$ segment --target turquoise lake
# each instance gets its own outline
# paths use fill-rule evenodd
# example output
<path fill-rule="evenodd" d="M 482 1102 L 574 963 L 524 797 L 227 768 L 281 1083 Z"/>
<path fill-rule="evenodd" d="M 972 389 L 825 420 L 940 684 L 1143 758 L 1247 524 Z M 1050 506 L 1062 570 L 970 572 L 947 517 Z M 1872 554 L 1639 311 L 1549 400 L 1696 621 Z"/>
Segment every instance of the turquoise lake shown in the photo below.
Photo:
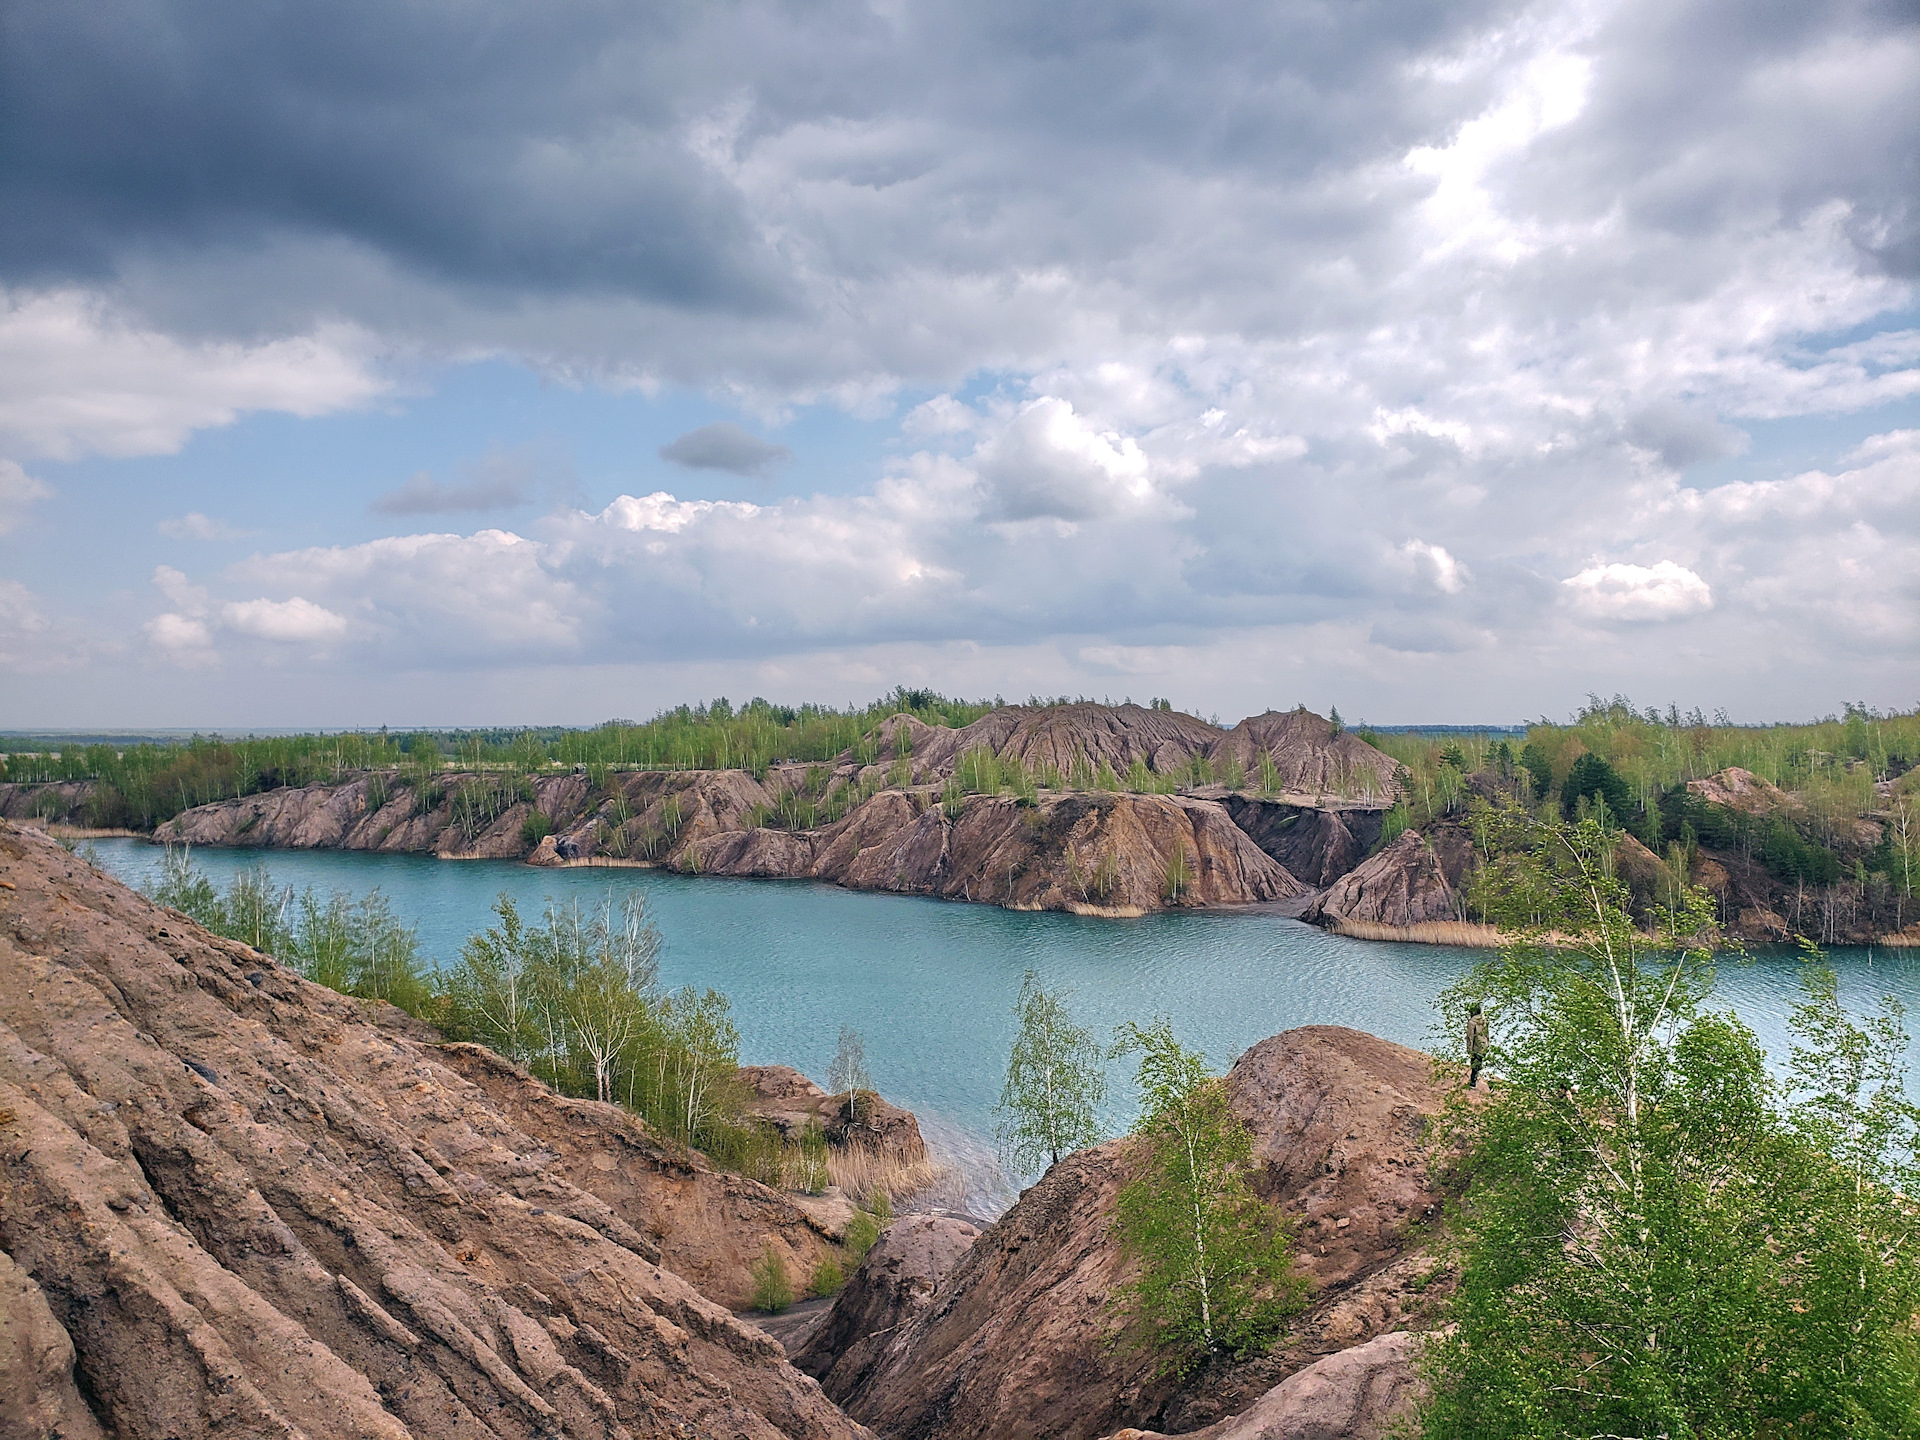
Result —
<path fill-rule="evenodd" d="M 989 1141 L 1013 1027 L 1010 1009 L 1027 968 L 1050 987 L 1069 989 L 1076 1019 L 1104 1035 L 1120 1022 L 1168 1015 L 1179 1037 L 1222 1070 L 1253 1042 L 1292 1026 L 1321 1023 L 1352 1026 L 1406 1044 L 1434 1049 L 1432 1001 L 1478 954 L 1459 948 L 1349 940 L 1267 912 L 1187 911 L 1116 921 L 844 890 L 817 883 L 700 878 L 635 868 L 536 869 L 512 862 L 449 862 L 411 855 L 198 849 L 192 861 L 221 886 L 237 870 L 264 863 L 280 884 L 361 892 L 379 886 L 399 916 L 416 925 L 423 955 L 442 964 L 455 960 L 465 936 L 492 923 L 489 907 L 502 891 L 535 916 L 547 900 L 598 905 L 638 889 L 663 938 L 662 983 L 712 986 L 730 996 L 745 1063 L 785 1063 L 822 1080 L 843 1024 L 861 1032 L 878 1090 L 919 1113 L 932 1144 L 967 1171 L 975 1208 L 996 1210 L 1012 1196 L 993 1171 Z M 1776 1060 L 1786 1056 L 1788 1010 L 1799 994 L 1794 954 L 1777 950 L 1719 968 L 1717 996 L 1755 1030 Z M 1843 948 L 1830 954 L 1848 1001 L 1858 1007 L 1892 993 L 1920 1019 L 1920 954 Z M 96 863 L 137 887 L 155 882 L 165 851 L 139 840 L 92 841 Z M 1133 1114 L 1132 1091 L 1118 1065 L 1110 1083 L 1108 1124 L 1123 1128 Z"/>

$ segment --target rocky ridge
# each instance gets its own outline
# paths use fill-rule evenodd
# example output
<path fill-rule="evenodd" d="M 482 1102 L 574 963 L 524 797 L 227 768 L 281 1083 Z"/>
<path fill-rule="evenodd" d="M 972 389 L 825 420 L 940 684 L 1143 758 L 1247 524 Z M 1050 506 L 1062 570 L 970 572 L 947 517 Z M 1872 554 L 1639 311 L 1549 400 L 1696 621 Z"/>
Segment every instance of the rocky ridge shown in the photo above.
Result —
<path fill-rule="evenodd" d="M 394 772 L 356 775 L 339 783 L 271 791 L 187 810 L 163 827 L 155 838 L 201 845 L 345 849 L 434 854 L 446 858 L 525 858 L 536 864 L 651 863 L 714 876 L 814 879 L 864 889 L 987 902 L 1011 907 L 1132 915 L 1176 905 L 1237 905 L 1298 900 L 1352 868 L 1367 851 L 1392 794 L 1392 761 L 1306 711 L 1252 717 L 1228 732 L 1181 713 L 1126 706 L 1067 705 L 1000 709 L 961 729 L 929 726 L 903 713 L 877 728 L 870 762 L 848 751 L 830 765 L 776 765 L 760 778 L 743 770 L 547 775 L 519 779 L 447 772 L 425 787 Z M 950 784 L 970 752 L 986 752 L 1035 780 L 1027 793 L 955 795 Z M 1230 764 L 1258 780 L 1262 755 L 1277 793 L 1230 792 L 1210 777 Z M 1138 765 L 1176 793 L 1094 788 L 1105 776 L 1124 776 Z"/>
<path fill-rule="evenodd" d="M 674 1157 L 617 1108 L 563 1100 L 483 1052 L 433 1045 L 391 1011 L 388 1021 L 144 900 L 35 833 L 0 825 L 0 1376 L 8 1416 L 40 1435 L 339 1437 L 718 1434 L 829 1439 L 862 1435 L 773 1344 L 670 1267 L 775 1243 L 802 1266 L 826 1244 L 784 1196 Z"/>
<path fill-rule="evenodd" d="M 1128 1344 L 1110 1300 L 1129 1272 L 1110 1231 L 1116 1193 L 1130 1172 L 1125 1141 L 1109 1142 L 1064 1159 L 944 1270 L 955 1248 L 931 1233 L 905 1256 L 876 1251 L 798 1355 L 851 1416 L 898 1440 L 962 1433 L 1088 1440 L 1132 1425 L 1187 1433 L 1238 1414 L 1316 1363 L 1394 1331 L 1419 1327 L 1438 1290 L 1424 1242 L 1445 1199 L 1429 1175 L 1429 1122 L 1444 1100 L 1428 1056 L 1348 1029 L 1310 1026 L 1268 1039 L 1244 1054 L 1226 1078 L 1235 1111 L 1248 1124 L 1262 1168 L 1259 1188 L 1294 1219 L 1300 1272 L 1311 1282 L 1311 1302 L 1273 1352 L 1241 1362 L 1215 1361 L 1182 1379 L 1159 1373 L 1159 1357 Z M 1375 1409 L 1400 1403 L 1398 1390 Z"/>

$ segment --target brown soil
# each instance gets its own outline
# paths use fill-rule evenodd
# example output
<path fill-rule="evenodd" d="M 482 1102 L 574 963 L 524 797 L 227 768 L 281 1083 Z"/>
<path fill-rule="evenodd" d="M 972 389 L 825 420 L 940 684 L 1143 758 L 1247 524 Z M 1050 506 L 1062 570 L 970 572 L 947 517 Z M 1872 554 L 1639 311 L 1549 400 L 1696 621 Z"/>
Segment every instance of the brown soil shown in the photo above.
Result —
<path fill-rule="evenodd" d="M 390 1011 L 388 1021 L 138 897 L 42 837 L 0 825 L 0 1253 L 0 1303 L 15 1341 L 0 1388 L 50 1416 L 70 1413 L 75 1392 L 106 1431 L 124 1437 L 613 1436 L 672 1434 L 849 1437 L 860 1434 L 769 1341 L 667 1267 L 711 1254 L 714 1275 L 761 1242 L 825 1245 L 781 1199 L 677 1162 L 618 1111 L 560 1100 L 469 1051 L 444 1052 Z M 63 1349 L 47 1320 L 72 1344 L 75 1387 L 66 1388 Z M 64 1434 L 91 1433 L 78 1416 Z"/>

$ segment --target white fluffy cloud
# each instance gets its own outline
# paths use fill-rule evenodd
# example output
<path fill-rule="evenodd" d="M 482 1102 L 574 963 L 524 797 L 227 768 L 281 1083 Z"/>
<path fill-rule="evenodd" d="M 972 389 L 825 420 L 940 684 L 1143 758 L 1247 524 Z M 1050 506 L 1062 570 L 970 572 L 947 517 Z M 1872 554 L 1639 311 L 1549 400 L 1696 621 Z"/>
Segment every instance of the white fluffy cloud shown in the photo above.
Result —
<path fill-rule="evenodd" d="M 1062 398 L 1044 397 L 1026 403 L 995 438 L 973 455 L 972 464 L 992 498 L 988 517 L 1007 520 L 1056 519 L 1072 522 L 1104 518 L 1124 508 L 1137 508 L 1152 495 L 1148 459 L 1132 437 L 1096 430 Z"/>
<path fill-rule="evenodd" d="M 1669 560 L 1661 560 L 1650 566 L 1620 563 L 1594 565 L 1563 581 L 1577 610 L 1591 618 L 1608 621 L 1663 621 L 1683 618 L 1713 608 L 1712 589 L 1698 574 Z"/>
<path fill-rule="evenodd" d="M 336 323 L 319 325 L 304 335 L 255 343 L 233 340 L 183 340 L 124 319 L 99 297 L 73 289 L 38 292 L 0 290 L 0 442 L 20 452 L 65 459 L 88 454 L 127 456 L 173 453 L 199 428 L 228 425 L 246 411 L 272 410 L 309 418 L 363 405 L 388 388 L 369 367 L 369 335 L 359 328 Z"/>
<path fill-rule="evenodd" d="M 299 596 L 283 601 L 260 599 L 229 603 L 221 608 L 222 623 L 235 632 L 273 641 L 292 642 L 331 640 L 340 636 L 347 630 L 346 618 Z"/>

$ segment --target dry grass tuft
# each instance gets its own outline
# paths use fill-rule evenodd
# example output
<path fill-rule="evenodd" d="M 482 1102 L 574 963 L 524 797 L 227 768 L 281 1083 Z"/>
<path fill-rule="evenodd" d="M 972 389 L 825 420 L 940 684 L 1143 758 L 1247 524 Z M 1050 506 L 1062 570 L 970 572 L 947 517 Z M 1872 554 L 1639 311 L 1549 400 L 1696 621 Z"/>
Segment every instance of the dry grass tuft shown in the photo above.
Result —
<path fill-rule="evenodd" d="M 1339 920 L 1331 927 L 1335 933 L 1355 938 L 1472 947 L 1497 947 L 1503 939 L 1495 926 L 1459 921 L 1430 921 L 1402 927 L 1361 920 Z"/>
<path fill-rule="evenodd" d="M 924 1157 L 909 1161 L 892 1151 L 859 1145 L 830 1147 L 827 1162 L 831 1182 L 858 1203 L 866 1204 L 876 1192 L 884 1192 L 893 1201 L 903 1200 L 926 1189 L 943 1177 L 943 1169 Z"/>

